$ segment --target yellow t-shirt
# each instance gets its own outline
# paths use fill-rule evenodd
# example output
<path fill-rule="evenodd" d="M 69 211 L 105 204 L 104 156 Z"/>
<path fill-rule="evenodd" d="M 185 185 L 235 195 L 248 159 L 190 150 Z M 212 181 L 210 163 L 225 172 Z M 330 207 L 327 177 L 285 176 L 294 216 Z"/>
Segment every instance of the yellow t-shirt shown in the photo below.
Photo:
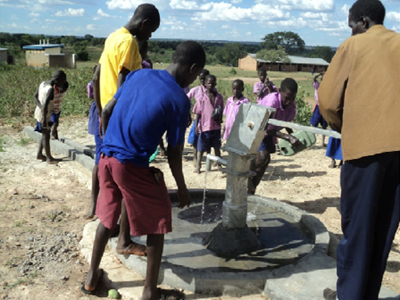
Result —
<path fill-rule="evenodd" d="M 142 60 L 139 52 L 138 45 L 135 39 L 132 35 L 126 28 L 122 27 L 109 35 L 105 42 L 105 46 L 99 61 L 101 65 L 100 76 L 100 97 L 102 108 L 113 98 L 117 90 L 118 76 L 123 67 L 131 71 L 133 71 L 141 68 L 141 64 Z"/>

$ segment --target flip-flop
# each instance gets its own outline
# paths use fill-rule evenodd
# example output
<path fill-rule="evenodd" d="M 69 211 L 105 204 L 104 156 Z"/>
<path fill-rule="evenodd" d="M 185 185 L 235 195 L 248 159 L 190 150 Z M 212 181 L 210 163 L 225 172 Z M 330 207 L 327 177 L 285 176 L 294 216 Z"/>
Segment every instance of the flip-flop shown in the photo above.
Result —
<path fill-rule="evenodd" d="M 184 300 L 185 298 L 184 290 L 180 290 L 176 289 L 169 290 L 158 288 L 158 290 L 160 294 L 160 300 Z"/>
<path fill-rule="evenodd" d="M 122 250 L 116 250 L 117 253 L 123 255 L 132 255 L 143 256 L 147 256 L 147 254 L 146 252 L 142 252 L 134 251 L 133 248 L 134 243 L 131 243 L 128 247 L 121 251 Z M 138 245 L 144 246 L 145 245 L 137 244 Z"/>
<path fill-rule="evenodd" d="M 96 286 L 94 290 L 90 291 L 85 288 L 85 282 L 84 282 L 81 287 L 81 292 L 82 292 L 88 295 L 95 295 L 97 288 L 97 286 Z M 98 271 L 100 274 L 98 275 L 97 284 L 98 285 L 99 282 L 104 273 L 103 269 L 99 269 Z"/>

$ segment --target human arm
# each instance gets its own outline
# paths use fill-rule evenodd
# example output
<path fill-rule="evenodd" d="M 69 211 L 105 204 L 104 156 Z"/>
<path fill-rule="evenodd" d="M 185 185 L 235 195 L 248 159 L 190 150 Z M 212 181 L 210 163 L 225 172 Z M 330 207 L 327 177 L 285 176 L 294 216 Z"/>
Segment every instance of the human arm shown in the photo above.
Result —
<path fill-rule="evenodd" d="M 94 73 L 92 81 L 93 95 L 94 100 L 99 117 L 100 116 L 102 115 L 102 110 L 100 94 L 100 78 L 101 66 L 102 65 L 98 64 Z"/>
<path fill-rule="evenodd" d="M 54 99 L 54 89 L 52 88 L 50 88 L 47 93 L 45 102 L 44 103 L 41 109 L 42 109 L 42 127 L 47 128 L 49 120 L 46 120 L 46 115 L 47 117 L 49 103 Z"/>
<path fill-rule="evenodd" d="M 118 78 L 117 89 L 119 89 L 125 81 L 126 77 L 130 72 L 130 70 L 129 70 L 124 67 L 122 67 L 121 71 L 119 73 Z"/>
<path fill-rule="evenodd" d="M 173 147 L 169 144 L 167 152 L 168 154 L 168 162 L 173 176 L 177 185 L 178 189 L 179 208 L 189 207 L 191 203 L 191 199 L 188 190 L 186 186 L 182 169 L 182 159 L 183 145 L 177 144 Z"/>
<path fill-rule="evenodd" d="M 273 84 L 269 79 L 267 76 L 265 80 L 265 85 L 267 86 L 268 90 L 269 93 L 278 92 L 277 88 Z"/>
<path fill-rule="evenodd" d="M 117 102 L 118 101 L 114 98 L 110 100 L 104 108 L 101 115 L 102 126 L 103 130 L 103 134 L 105 134 L 108 126 L 109 120 L 112 114 L 114 108 Z"/>
<path fill-rule="evenodd" d="M 42 109 L 42 106 L 38 98 L 39 93 L 39 89 L 37 89 L 34 95 L 34 99 L 37 106 L 41 109 Z"/>
<path fill-rule="evenodd" d="M 301 144 L 301 142 L 295 137 L 290 134 L 293 132 L 290 128 L 286 128 L 286 129 L 288 133 L 284 133 L 280 131 L 272 129 L 267 131 L 268 135 L 273 136 L 289 141 L 292 146 L 296 146 Z"/>
<path fill-rule="evenodd" d="M 353 59 L 349 52 L 348 43 L 344 42 L 338 49 L 330 65 L 318 90 L 319 109 L 321 114 L 330 126 L 337 132 L 341 133 L 344 103 L 344 99 L 347 83 L 351 69 L 352 69 Z"/>

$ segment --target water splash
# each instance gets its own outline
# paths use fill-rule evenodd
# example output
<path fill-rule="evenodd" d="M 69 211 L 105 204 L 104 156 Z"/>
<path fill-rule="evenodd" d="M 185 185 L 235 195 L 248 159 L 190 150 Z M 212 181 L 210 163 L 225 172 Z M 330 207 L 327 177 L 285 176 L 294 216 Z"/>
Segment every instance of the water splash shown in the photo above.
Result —
<path fill-rule="evenodd" d="M 206 167 L 205 171 L 204 180 L 204 187 L 202 203 L 201 216 L 200 224 L 203 224 L 203 220 L 205 211 L 205 203 L 207 191 L 206 184 L 207 186 L 207 177 L 208 171 Z"/>

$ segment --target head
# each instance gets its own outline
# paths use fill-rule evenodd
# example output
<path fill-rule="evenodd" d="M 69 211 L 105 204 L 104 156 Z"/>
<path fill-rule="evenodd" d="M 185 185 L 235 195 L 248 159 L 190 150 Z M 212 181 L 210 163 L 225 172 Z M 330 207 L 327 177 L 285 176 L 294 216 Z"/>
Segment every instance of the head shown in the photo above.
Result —
<path fill-rule="evenodd" d="M 151 37 L 152 33 L 156 31 L 159 27 L 160 23 L 160 17 L 158 9 L 154 5 L 150 4 L 140 4 L 136 9 L 132 18 L 125 27 L 134 35 L 135 35 L 138 41 L 147 41 Z"/>
<path fill-rule="evenodd" d="M 58 70 L 53 73 L 52 81 L 54 85 L 55 84 L 58 90 L 61 90 L 63 87 L 64 83 L 65 83 L 67 78 L 65 72 L 61 70 Z"/>
<path fill-rule="evenodd" d="M 261 82 L 264 82 L 266 77 L 267 77 L 267 71 L 263 68 L 259 68 L 257 72 L 258 72 L 258 76 Z"/>
<path fill-rule="evenodd" d="M 216 81 L 216 77 L 213 75 L 210 74 L 205 77 L 205 86 L 207 90 L 207 91 L 211 91 L 215 88 L 217 84 Z"/>
<path fill-rule="evenodd" d="M 69 86 L 69 85 L 68 81 L 65 81 L 62 88 L 60 89 L 59 90 L 60 93 L 64 93 L 68 90 Z"/>
<path fill-rule="evenodd" d="M 378 24 L 383 24 L 385 16 L 385 9 L 381 1 L 377 0 L 357 0 L 349 10 L 348 23 L 349 26 L 352 30 L 352 36 L 358 34 L 363 33 L 371 27 Z"/>
<path fill-rule="evenodd" d="M 239 98 L 243 95 L 244 87 L 244 82 L 242 80 L 238 79 L 237 79 L 232 82 L 232 91 L 233 95 L 235 98 Z"/>
<path fill-rule="evenodd" d="M 207 69 L 203 69 L 200 74 L 199 76 L 199 80 L 201 84 L 201 85 L 205 86 L 205 80 L 206 76 L 210 74 L 210 73 Z"/>
<path fill-rule="evenodd" d="M 298 87 L 297 82 L 292 78 L 285 78 L 281 83 L 280 87 L 279 92 L 281 96 L 281 101 L 284 108 L 290 105 L 295 101 L 297 93 Z"/>
<path fill-rule="evenodd" d="M 144 60 L 147 58 L 148 48 L 148 44 L 147 40 L 145 41 L 141 41 L 137 40 L 138 44 L 139 52 L 143 61 Z"/>
<path fill-rule="evenodd" d="M 179 44 L 176 49 L 175 53 L 173 54 L 172 61 L 167 70 L 175 77 L 178 84 L 183 88 L 188 86 L 193 83 L 195 79 L 199 76 L 203 69 L 206 61 L 206 56 L 204 51 L 201 45 L 194 41 L 186 41 Z"/>

